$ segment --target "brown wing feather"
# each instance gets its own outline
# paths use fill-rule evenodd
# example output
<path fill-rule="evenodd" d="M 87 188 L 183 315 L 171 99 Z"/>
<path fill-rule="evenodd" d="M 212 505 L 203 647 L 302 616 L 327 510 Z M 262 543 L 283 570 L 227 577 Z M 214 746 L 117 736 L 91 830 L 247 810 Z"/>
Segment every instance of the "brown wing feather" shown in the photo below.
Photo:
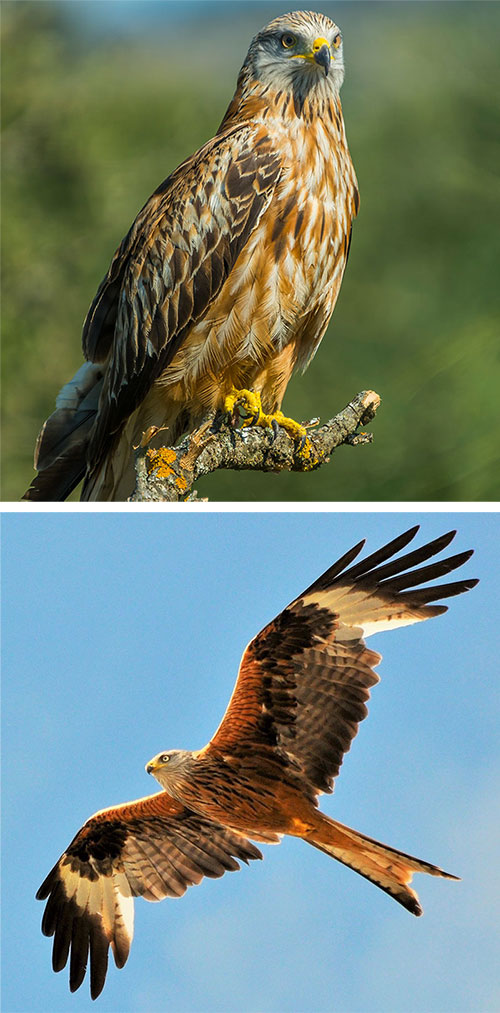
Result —
<path fill-rule="evenodd" d="M 237 859 L 247 861 L 261 857 L 260 851 L 244 837 L 187 809 L 164 792 L 97 813 L 85 823 L 38 890 L 36 899 L 47 900 L 42 923 L 43 934 L 53 937 L 53 969 L 58 971 L 64 968 L 70 955 L 70 987 L 73 992 L 82 984 L 90 955 L 90 979 L 91 995 L 95 1000 L 104 986 L 110 944 L 117 967 L 122 967 L 127 959 L 133 935 L 133 897 L 140 895 L 152 901 L 181 896 L 190 885 L 198 884 L 204 876 L 215 878 L 240 868 Z"/>
<path fill-rule="evenodd" d="M 416 583 L 436 579 L 464 564 L 472 552 L 460 553 L 421 568 L 417 566 L 450 544 L 454 531 L 396 559 L 391 558 L 414 537 L 418 528 L 413 528 L 355 565 L 349 566 L 364 544 L 356 545 L 294 601 L 251 642 L 244 654 L 235 688 L 222 722 L 206 750 L 233 755 L 257 749 L 263 764 L 267 755 L 270 762 L 293 766 L 301 772 L 304 792 L 313 799 L 319 791 L 331 791 L 345 752 L 349 749 L 360 722 L 366 715 L 370 688 L 379 680 L 373 669 L 382 657 L 365 646 L 363 635 L 423 620 L 446 611 L 446 606 L 428 603 L 469 590 L 478 581 L 467 580 L 425 588 L 415 588 Z"/>
<path fill-rule="evenodd" d="M 263 128 L 245 124 L 218 135 L 180 166 L 157 190 L 143 208 L 119 249 L 89 311 L 83 333 L 84 351 L 88 358 L 100 361 L 111 354 L 90 453 L 94 462 L 100 457 L 109 438 L 143 399 L 157 377 L 162 373 L 182 343 L 190 327 L 202 317 L 220 290 L 271 197 L 281 171 L 281 162 Z"/>

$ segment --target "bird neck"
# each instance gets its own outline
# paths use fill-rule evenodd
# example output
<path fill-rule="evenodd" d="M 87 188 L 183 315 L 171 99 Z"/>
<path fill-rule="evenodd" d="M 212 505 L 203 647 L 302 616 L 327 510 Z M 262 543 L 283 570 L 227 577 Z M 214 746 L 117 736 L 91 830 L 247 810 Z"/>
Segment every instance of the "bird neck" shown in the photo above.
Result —
<path fill-rule="evenodd" d="M 175 799 L 180 802 L 185 802 L 185 788 L 191 783 L 193 762 L 193 754 L 189 751 L 183 751 L 182 758 L 178 756 L 170 763 L 159 771 L 155 776 L 161 786 L 165 790 Z"/>
<path fill-rule="evenodd" d="M 258 81 L 249 77 L 244 67 L 238 79 L 237 89 L 221 123 L 218 133 L 222 133 L 233 126 L 241 126 L 242 122 L 265 123 L 277 119 L 290 127 L 311 124 L 319 119 L 335 133 L 339 139 L 345 139 L 345 134 L 340 97 L 337 91 L 331 87 L 327 80 L 320 79 L 314 87 L 301 88 L 298 83 L 296 87 L 280 90 L 270 85 L 265 86 Z"/>

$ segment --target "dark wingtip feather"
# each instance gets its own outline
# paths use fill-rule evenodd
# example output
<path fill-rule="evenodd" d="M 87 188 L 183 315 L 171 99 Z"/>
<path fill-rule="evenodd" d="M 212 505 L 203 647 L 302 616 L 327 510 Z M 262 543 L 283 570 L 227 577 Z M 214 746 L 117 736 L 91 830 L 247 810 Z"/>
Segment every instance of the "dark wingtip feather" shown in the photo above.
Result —
<path fill-rule="evenodd" d="M 470 590 L 478 583 L 478 579 L 468 579 L 428 588 L 422 588 L 398 593 L 398 601 L 405 602 L 412 605 L 426 604 L 444 598 L 454 597 Z"/>
<path fill-rule="evenodd" d="M 462 566 L 471 558 L 474 550 L 470 549 L 441 560 L 431 560 L 449 545 L 456 535 L 456 530 L 449 531 L 435 539 L 405 554 L 392 558 L 412 540 L 419 529 L 416 525 L 340 575 L 339 583 L 351 582 L 356 585 L 379 588 L 381 593 L 406 603 L 410 606 L 421 607 L 443 598 L 453 597 L 471 589 L 478 583 L 477 579 L 467 579 L 425 588 L 417 586 L 433 581 Z M 434 606 L 427 613 L 427 617 L 446 611 L 446 606 Z M 428 560 L 432 561 L 423 567 L 419 565 Z"/>
<path fill-rule="evenodd" d="M 105 983 L 108 965 L 108 961 L 109 943 L 103 931 L 101 921 L 96 919 L 91 919 L 90 932 L 90 991 L 91 997 L 94 1001 L 101 994 Z"/>
<path fill-rule="evenodd" d="M 44 881 L 38 889 L 35 895 L 35 899 L 41 901 L 46 900 L 49 895 L 51 888 L 49 880 L 50 880 L 50 874 Z"/>
<path fill-rule="evenodd" d="M 81 985 L 84 979 L 87 967 L 89 952 L 89 930 L 88 921 L 82 917 L 78 917 L 73 920 L 71 945 L 69 985 L 71 992 L 75 992 Z"/>
<path fill-rule="evenodd" d="M 128 959 L 129 953 L 130 952 L 129 948 L 119 950 L 115 942 L 112 941 L 111 943 L 114 961 L 117 969 L 122 969 L 125 965 Z"/>
<path fill-rule="evenodd" d="M 53 889 L 59 881 L 60 877 L 59 872 L 59 863 L 57 863 L 50 871 L 35 894 L 35 899 L 40 900 L 46 900 Z"/>
<path fill-rule="evenodd" d="M 52 958 L 52 967 L 55 972 L 59 972 L 65 967 L 68 959 L 72 933 L 72 926 L 74 914 L 74 909 L 70 904 L 66 903 L 60 909 L 54 935 Z"/>
<path fill-rule="evenodd" d="M 342 575 L 343 578 L 347 577 L 351 580 L 358 576 L 368 573 L 376 566 L 393 556 L 413 540 L 421 526 L 417 524 L 390 541 L 379 549 L 367 556 L 354 566 L 344 571 Z"/>
<path fill-rule="evenodd" d="M 366 539 L 362 539 L 335 562 L 318 578 L 307 588 L 303 591 L 301 596 L 330 587 L 337 576 L 343 572 L 345 567 L 349 565 L 359 554 L 366 543 Z"/>
<path fill-rule="evenodd" d="M 368 580 L 379 582 L 417 565 L 422 562 L 437 554 L 449 545 L 456 532 L 450 532 L 431 541 L 418 548 L 398 557 L 397 553 L 412 540 L 420 527 L 416 526 L 370 555 L 354 568 L 344 574 L 351 579 Z"/>
<path fill-rule="evenodd" d="M 443 560 L 432 562 L 424 567 L 420 565 L 445 550 L 457 534 L 456 529 L 449 531 L 427 543 L 402 555 L 398 555 L 415 537 L 421 527 L 417 524 L 353 565 L 349 565 L 359 554 L 365 543 L 361 541 L 339 559 L 303 592 L 302 596 L 329 589 L 336 583 L 380 587 L 381 592 L 397 596 L 398 600 L 414 600 L 416 605 L 455 595 L 471 589 L 478 580 L 466 580 L 452 584 L 444 584 L 439 588 L 434 587 L 426 591 L 420 588 L 404 593 L 405 589 L 434 580 L 461 566 L 469 560 L 475 550 L 467 550 Z"/>
<path fill-rule="evenodd" d="M 420 585 L 441 577 L 464 565 L 472 554 L 472 549 L 438 561 L 431 562 L 428 566 L 410 568 L 398 576 L 389 578 L 385 581 L 380 579 L 380 570 L 372 571 L 371 578 L 379 583 L 382 589 L 386 586 L 389 586 L 391 593 Z M 382 568 L 387 573 L 387 568 Z"/>

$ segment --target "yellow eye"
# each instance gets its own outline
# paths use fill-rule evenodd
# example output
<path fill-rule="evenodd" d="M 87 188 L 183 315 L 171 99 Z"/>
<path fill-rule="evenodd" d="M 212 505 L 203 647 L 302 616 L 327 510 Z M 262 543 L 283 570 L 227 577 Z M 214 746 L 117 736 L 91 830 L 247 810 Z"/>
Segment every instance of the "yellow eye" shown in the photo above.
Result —
<path fill-rule="evenodd" d="M 285 33 L 285 34 L 281 36 L 281 45 L 285 48 L 291 48 L 296 45 L 297 39 L 293 34 L 289 33 Z"/>
<path fill-rule="evenodd" d="M 341 37 L 340 33 L 335 36 L 335 37 L 333 41 L 333 48 L 338 49 L 341 43 Z"/>

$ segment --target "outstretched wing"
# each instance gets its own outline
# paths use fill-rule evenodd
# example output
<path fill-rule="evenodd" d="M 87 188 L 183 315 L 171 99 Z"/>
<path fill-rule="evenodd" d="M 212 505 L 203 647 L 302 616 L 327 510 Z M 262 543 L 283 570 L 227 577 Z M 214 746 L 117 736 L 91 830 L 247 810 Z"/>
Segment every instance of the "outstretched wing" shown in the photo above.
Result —
<path fill-rule="evenodd" d="M 163 792 L 97 813 L 85 823 L 38 890 L 36 899 L 47 900 L 41 931 L 48 936 L 54 935 L 52 964 L 55 971 L 63 970 L 70 954 L 70 988 L 73 992 L 82 984 L 90 955 L 90 989 L 92 998 L 96 999 L 104 987 L 110 944 L 117 967 L 122 968 L 127 960 L 133 935 L 133 897 L 140 895 L 151 901 L 181 896 L 189 886 L 199 883 L 204 876 L 215 878 L 240 868 L 237 858 L 246 862 L 262 857 L 260 851 L 243 836 L 192 812 Z"/>
<path fill-rule="evenodd" d="M 266 764 L 292 766 L 301 779 L 304 793 L 314 801 L 319 791 L 331 792 L 343 758 L 366 714 L 370 688 L 380 680 L 374 669 L 382 657 L 365 646 L 363 636 L 430 618 L 446 611 L 448 606 L 431 603 L 470 590 L 478 581 L 466 580 L 420 589 L 418 585 L 438 578 L 462 565 L 473 553 L 469 551 L 418 567 L 449 545 L 456 532 L 452 532 L 396 559 L 392 558 L 412 540 L 418 529 L 418 525 L 355 565 L 351 565 L 365 543 L 360 542 L 332 566 L 251 641 L 244 654 L 231 700 L 218 730 L 205 749 L 225 756 L 254 753 L 265 771 Z"/>
<path fill-rule="evenodd" d="M 281 161 L 264 128 L 243 124 L 218 134 L 167 178 L 145 205 L 120 246 L 90 308 L 83 331 L 84 352 L 89 360 L 103 362 L 111 351 L 91 452 L 96 461 L 110 435 L 118 430 L 126 417 L 135 409 L 182 344 L 189 329 L 200 320 L 221 289 L 239 255 L 269 203 L 281 171 Z"/>

